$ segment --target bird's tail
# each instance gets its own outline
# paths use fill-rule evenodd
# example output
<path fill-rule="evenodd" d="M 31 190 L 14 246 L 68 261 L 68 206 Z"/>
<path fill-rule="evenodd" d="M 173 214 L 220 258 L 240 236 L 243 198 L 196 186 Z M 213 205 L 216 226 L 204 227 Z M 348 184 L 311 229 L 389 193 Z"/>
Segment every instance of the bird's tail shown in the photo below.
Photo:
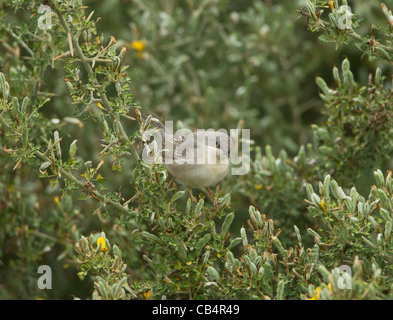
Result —
<path fill-rule="evenodd" d="M 142 113 L 142 118 L 146 121 L 149 116 L 151 116 L 150 124 L 154 126 L 158 129 L 160 130 L 164 130 L 165 132 L 165 127 L 162 123 L 158 118 L 158 117 L 153 114 L 147 114 L 143 115 Z"/>

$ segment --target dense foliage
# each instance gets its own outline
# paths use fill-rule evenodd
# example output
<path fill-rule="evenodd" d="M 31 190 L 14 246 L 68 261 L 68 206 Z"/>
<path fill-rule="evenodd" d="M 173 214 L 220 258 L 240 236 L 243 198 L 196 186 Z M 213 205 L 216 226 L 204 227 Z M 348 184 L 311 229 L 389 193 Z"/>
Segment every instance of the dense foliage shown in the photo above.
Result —
<path fill-rule="evenodd" d="M 367 1 L 307 0 L 276 4 L 272 1 L 231 1 L 227 0 L 169 1 L 114 0 L 110 1 L 50 0 L 44 6 L 41 1 L 9 0 L 0 5 L 0 298 L 21 299 L 391 299 L 393 295 L 392 271 L 393 251 L 393 185 L 392 168 L 393 142 L 391 73 L 393 56 L 390 38 L 393 34 L 393 15 L 388 7 Z M 230 175 L 213 190 L 219 206 L 214 206 L 208 194 L 194 189 L 198 201 L 192 201 L 183 185 L 176 183 L 163 165 L 146 163 L 141 159 L 151 118 L 142 116 L 152 112 L 162 120 L 174 120 L 176 128 L 250 129 L 251 140 L 241 139 L 241 143 L 250 146 L 251 153 L 239 155 L 250 169 L 246 175 Z M 52 269 L 52 290 L 43 289 L 37 284 L 42 264 Z"/>

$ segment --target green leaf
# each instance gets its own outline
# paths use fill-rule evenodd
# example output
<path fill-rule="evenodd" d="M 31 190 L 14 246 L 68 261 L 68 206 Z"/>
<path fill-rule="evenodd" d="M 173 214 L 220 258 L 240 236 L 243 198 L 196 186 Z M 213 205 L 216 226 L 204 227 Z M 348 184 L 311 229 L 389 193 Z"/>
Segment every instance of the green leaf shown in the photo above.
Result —
<path fill-rule="evenodd" d="M 221 238 L 224 239 L 224 238 L 230 227 L 230 226 L 232 223 L 235 216 L 234 212 L 233 212 L 231 213 L 230 213 L 226 216 L 222 226 L 221 233 Z"/>
<path fill-rule="evenodd" d="M 179 199 L 182 198 L 185 192 L 186 191 L 179 191 L 175 193 L 172 197 L 170 201 L 173 202 L 174 202 Z"/>
<path fill-rule="evenodd" d="M 238 237 L 232 240 L 227 248 L 229 250 L 230 250 L 242 242 L 242 238 L 240 237 Z"/>
<path fill-rule="evenodd" d="M 205 247 L 211 238 L 211 235 L 209 234 L 205 234 L 205 236 L 200 240 L 198 242 L 195 247 L 195 250 L 196 256 L 199 256 L 204 247 Z"/>

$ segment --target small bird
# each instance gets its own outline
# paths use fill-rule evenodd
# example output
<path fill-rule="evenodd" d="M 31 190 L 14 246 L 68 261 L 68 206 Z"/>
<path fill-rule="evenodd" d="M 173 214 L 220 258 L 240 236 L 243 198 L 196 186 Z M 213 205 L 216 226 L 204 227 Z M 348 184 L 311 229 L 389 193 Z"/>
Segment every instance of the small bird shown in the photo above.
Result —
<path fill-rule="evenodd" d="M 184 136 L 176 136 L 171 132 L 157 119 L 152 117 L 150 122 L 161 134 L 165 149 L 164 164 L 168 170 L 178 182 L 187 186 L 191 199 L 196 202 L 195 198 L 192 194 L 191 188 L 206 189 L 212 198 L 215 208 L 218 208 L 218 204 L 209 187 L 217 185 L 229 172 L 230 168 L 230 151 L 233 143 L 230 137 L 225 133 L 220 131 L 204 130 L 189 133 Z M 146 119 L 148 117 L 142 116 Z"/>

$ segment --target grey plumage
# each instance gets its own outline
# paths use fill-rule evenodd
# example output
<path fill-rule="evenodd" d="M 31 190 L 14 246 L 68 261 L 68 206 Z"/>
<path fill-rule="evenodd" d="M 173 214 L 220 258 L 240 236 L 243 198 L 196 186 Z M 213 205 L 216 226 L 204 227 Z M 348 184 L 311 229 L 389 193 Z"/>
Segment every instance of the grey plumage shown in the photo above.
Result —
<path fill-rule="evenodd" d="M 160 131 L 164 147 L 167 151 L 164 157 L 164 164 L 172 175 L 180 182 L 190 187 L 197 188 L 204 188 L 215 185 L 220 181 L 228 174 L 230 167 L 230 163 L 229 158 L 232 141 L 227 134 L 219 131 L 205 130 L 189 133 L 184 136 L 175 136 L 155 117 L 151 115 L 149 123 Z M 148 119 L 150 115 L 144 115 L 143 118 Z"/>

